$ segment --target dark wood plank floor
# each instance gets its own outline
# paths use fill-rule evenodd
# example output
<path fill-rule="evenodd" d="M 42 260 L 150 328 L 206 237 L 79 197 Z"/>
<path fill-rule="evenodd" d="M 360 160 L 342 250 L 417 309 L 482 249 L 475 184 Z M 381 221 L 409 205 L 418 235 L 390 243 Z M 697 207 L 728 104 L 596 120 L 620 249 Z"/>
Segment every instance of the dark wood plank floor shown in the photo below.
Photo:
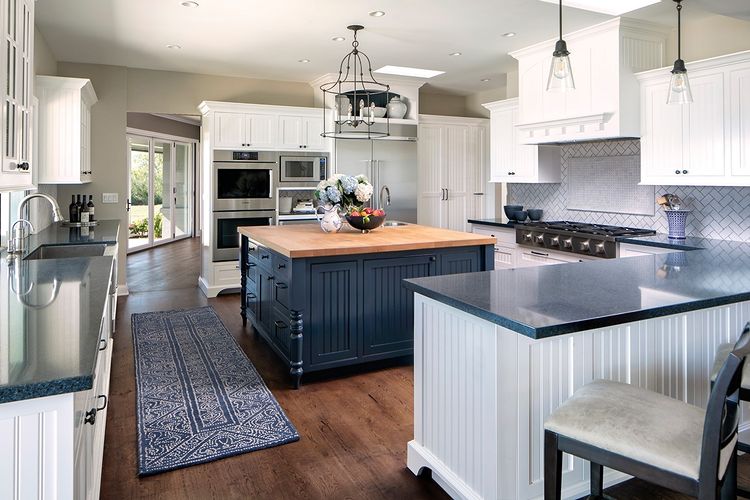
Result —
<path fill-rule="evenodd" d="M 196 287 L 200 263 L 200 244 L 198 239 L 189 239 L 135 254 L 128 258 L 128 279 L 131 296 L 119 298 L 101 492 L 102 499 L 229 499 L 262 498 L 285 499 L 351 498 L 363 499 L 396 498 L 446 498 L 445 494 L 428 477 L 416 478 L 405 467 L 407 442 L 412 438 L 413 404 L 413 372 L 410 366 L 387 366 L 365 372 L 354 372 L 344 377 L 320 376 L 304 384 L 300 391 L 291 391 L 286 369 L 282 368 L 272 352 L 249 328 L 243 329 L 239 312 L 239 296 L 235 294 L 207 300 Z M 301 439 L 295 443 L 143 478 L 137 476 L 137 450 L 134 371 L 130 318 L 131 313 L 203 306 L 212 305 L 254 364 L 300 433 Z M 615 498 L 652 499 L 680 499 L 684 497 L 639 481 L 630 481 L 609 490 L 608 494 Z M 750 462 L 743 457 L 740 467 L 742 480 L 750 482 Z"/>

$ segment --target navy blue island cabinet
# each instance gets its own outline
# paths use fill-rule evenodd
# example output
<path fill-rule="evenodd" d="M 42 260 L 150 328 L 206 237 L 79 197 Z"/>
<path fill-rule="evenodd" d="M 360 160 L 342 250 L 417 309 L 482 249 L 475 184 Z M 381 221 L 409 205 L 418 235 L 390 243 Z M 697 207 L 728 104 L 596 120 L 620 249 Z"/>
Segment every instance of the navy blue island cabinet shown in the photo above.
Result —
<path fill-rule="evenodd" d="M 317 240 L 323 233 L 316 226 L 287 226 L 256 228 L 241 228 L 241 314 L 245 325 L 249 322 L 289 367 L 293 383 L 298 388 L 303 373 L 413 355 L 413 293 L 402 286 L 403 279 L 492 270 L 494 265 L 493 241 L 484 236 L 410 225 L 410 232 L 400 232 L 406 228 L 392 228 L 393 244 L 384 244 L 367 235 L 351 231 L 325 236 L 324 244 Z M 378 234 L 379 241 L 390 235 Z"/>

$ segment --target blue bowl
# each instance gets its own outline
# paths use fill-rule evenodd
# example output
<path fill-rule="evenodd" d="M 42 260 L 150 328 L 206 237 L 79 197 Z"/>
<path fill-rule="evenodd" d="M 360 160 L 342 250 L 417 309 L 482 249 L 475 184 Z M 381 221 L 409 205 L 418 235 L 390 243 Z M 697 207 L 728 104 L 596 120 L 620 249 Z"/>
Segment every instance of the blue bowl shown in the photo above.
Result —
<path fill-rule="evenodd" d="M 523 210 L 523 206 L 521 205 L 506 205 L 504 206 L 504 210 L 506 217 L 510 220 L 514 220 L 514 214 L 515 212 Z"/>
<path fill-rule="evenodd" d="M 540 221 L 543 215 L 543 210 L 541 209 L 528 209 L 527 212 L 528 212 L 528 216 L 531 221 Z"/>
<path fill-rule="evenodd" d="M 528 214 L 527 211 L 520 210 L 513 213 L 513 219 L 516 221 L 520 222 L 524 222 L 527 218 Z"/>

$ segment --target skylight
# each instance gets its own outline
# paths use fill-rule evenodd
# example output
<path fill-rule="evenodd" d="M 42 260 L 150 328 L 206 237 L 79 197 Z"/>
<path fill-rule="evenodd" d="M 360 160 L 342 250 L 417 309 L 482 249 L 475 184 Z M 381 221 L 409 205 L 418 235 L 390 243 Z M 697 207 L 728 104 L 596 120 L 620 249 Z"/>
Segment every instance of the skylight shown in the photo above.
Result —
<path fill-rule="evenodd" d="M 378 73 L 424 78 L 431 78 L 445 73 L 444 71 L 440 71 L 416 68 L 387 65 L 373 72 Z"/>
<path fill-rule="evenodd" d="M 563 6 L 576 8 L 614 16 L 618 16 L 654 4 L 658 3 L 662 0 L 619 0 L 615 1 L 607 0 L 563 0 Z M 547 3 L 558 4 L 559 0 L 540 0 Z"/>

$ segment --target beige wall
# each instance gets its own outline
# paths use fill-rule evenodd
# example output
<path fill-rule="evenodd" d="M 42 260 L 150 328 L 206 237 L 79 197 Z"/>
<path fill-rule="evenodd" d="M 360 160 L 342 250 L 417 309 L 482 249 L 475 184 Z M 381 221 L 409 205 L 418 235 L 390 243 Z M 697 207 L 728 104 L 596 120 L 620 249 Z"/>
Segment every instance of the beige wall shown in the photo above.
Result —
<path fill-rule="evenodd" d="M 218 76 L 140 69 L 127 68 L 127 93 L 128 111 L 151 113 L 190 114 L 198 114 L 197 107 L 201 101 L 206 100 L 299 106 L 313 106 L 313 89 L 308 83 L 275 81 L 255 79 Z"/>
<path fill-rule="evenodd" d="M 682 57 L 686 62 L 709 58 L 741 51 L 750 50 L 750 21 L 742 20 L 719 15 L 714 15 L 693 20 L 687 7 L 683 12 L 682 47 Z M 677 57 L 677 32 L 676 27 L 667 41 L 667 60 L 671 62 Z"/>
<path fill-rule="evenodd" d="M 127 127 L 152 132 L 187 138 L 191 139 L 200 140 L 200 127 L 195 125 L 147 113 L 127 112 Z"/>
<path fill-rule="evenodd" d="M 52 53 L 48 44 L 39 31 L 40 30 L 35 29 L 34 46 L 34 59 L 35 73 L 38 75 L 56 75 L 58 62 Z"/>
<path fill-rule="evenodd" d="M 466 97 L 462 95 L 448 94 L 443 94 L 430 92 L 420 91 L 419 96 L 419 110 L 420 114 L 425 114 L 447 116 L 468 116 L 466 113 Z"/>

